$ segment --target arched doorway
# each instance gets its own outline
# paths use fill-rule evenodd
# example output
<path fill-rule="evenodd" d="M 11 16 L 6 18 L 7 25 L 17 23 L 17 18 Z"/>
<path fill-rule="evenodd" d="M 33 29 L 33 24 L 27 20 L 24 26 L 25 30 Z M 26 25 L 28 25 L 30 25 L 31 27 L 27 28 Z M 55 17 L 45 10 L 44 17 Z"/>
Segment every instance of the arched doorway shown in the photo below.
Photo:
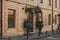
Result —
<path fill-rule="evenodd" d="M 29 24 L 28 27 L 30 24 L 29 31 L 29 32 L 33 32 L 33 8 L 29 7 L 25 7 L 25 11 L 27 15 L 28 13 L 28 16 L 26 20 L 27 20 Z"/>
<path fill-rule="evenodd" d="M 42 11 L 41 8 L 39 6 L 37 6 L 35 14 L 36 13 L 36 26 L 37 28 L 36 29 L 38 31 L 40 29 L 40 32 L 41 32 L 43 26 L 43 14 L 42 14 Z M 38 30 L 37 29 L 38 29 Z"/>
<path fill-rule="evenodd" d="M 34 14 L 33 16 L 33 11 L 30 11 L 28 17 L 29 22 L 30 20 L 31 26 L 29 31 L 32 32 L 33 32 L 33 18 Z M 31 9 L 31 8 L 30 7 L 30 9 Z"/>
<path fill-rule="evenodd" d="M 43 18 L 42 18 L 42 12 L 39 6 L 33 7 L 33 8 L 29 8 L 27 7 L 25 8 L 25 12 L 29 14 L 27 20 L 29 20 L 30 23 L 33 25 L 31 26 L 30 32 L 33 32 L 34 31 L 34 28 L 36 31 L 37 29 L 35 29 L 35 28 L 38 28 L 36 27 L 36 24 L 35 24 L 36 22 L 34 22 L 34 16 L 36 16 L 35 20 L 37 21 L 38 20 L 38 21 L 43 21 Z M 35 24 L 35 27 L 33 26 Z M 34 15 L 35 14 L 35 15 Z"/>

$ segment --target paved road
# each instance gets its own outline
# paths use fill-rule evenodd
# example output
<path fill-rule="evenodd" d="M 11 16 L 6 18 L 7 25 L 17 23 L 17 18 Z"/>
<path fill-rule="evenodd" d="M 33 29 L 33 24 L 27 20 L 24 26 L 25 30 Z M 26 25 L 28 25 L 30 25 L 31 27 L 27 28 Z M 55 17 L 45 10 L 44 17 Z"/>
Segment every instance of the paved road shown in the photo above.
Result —
<path fill-rule="evenodd" d="M 31 40 L 60 40 L 60 33 L 50 36 L 41 38 L 33 39 Z"/>
<path fill-rule="evenodd" d="M 60 33 L 59 33 L 52 35 L 50 34 L 52 33 L 49 33 L 51 36 L 46 37 L 46 34 L 41 34 L 39 37 L 37 33 L 35 34 L 36 33 L 32 33 L 35 35 L 30 35 L 29 38 L 29 40 L 60 40 Z M 27 40 L 27 37 L 25 36 L 21 36 L 23 37 L 17 36 L 19 37 L 11 37 L 13 38 L 9 37 L 11 38 L 9 39 L 10 38 L 4 39 L 3 40 Z M 37 38 L 39 39 L 34 39 Z M 0 39 L 1 40 L 3 39 Z"/>

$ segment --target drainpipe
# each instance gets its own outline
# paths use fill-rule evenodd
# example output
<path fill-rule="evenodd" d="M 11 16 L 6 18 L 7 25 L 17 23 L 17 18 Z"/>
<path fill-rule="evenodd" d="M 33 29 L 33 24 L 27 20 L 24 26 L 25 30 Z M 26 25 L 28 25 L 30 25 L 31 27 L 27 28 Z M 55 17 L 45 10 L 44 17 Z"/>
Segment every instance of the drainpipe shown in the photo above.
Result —
<path fill-rule="evenodd" d="M 0 14 L 1 18 L 0 19 L 0 24 L 1 22 L 0 26 L 1 31 L 0 29 L 0 31 L 1 35 L 0 33 L 0 38 L 2 38 L 2 7 L 3 9 L 2 4 L 3 0 L 0 0 L 1 3 L 0 8 L 1 6 L 0 12 L 1 10 Z"/>
<path fill-rule="evenodd" d="M 53 0 L 52 1 L 52 32 L 54 32 L 53 27 Z"/>
<path fill-rule="evenodd" d="M 1 0 L 1 39 L 3 36 L 3 0 Z"/>

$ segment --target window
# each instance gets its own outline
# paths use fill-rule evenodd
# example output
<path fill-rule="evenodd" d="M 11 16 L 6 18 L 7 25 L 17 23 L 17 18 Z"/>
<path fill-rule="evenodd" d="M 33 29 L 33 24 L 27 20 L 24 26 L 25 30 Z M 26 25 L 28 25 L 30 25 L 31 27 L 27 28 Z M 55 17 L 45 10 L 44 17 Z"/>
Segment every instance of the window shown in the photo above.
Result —
<path fill-rule="evenodd" d="M 55 8 L 57 8 L 57 0 L 55 0 Z"/>
<path fill-rule="evenodd" d="M 33 1 L 35 0 L 31 0 Z"/>
<path fill-rule="evenodd" d="M 8 28 L 14 28 L 15 26 L 15 10 L 13 9 L 8 9 Z"/>
<path fill-rule="evenodd" d="M 40 0 L 40 3 L 43 3 L 43 0 Z"/>
<path fill-rule="evenodd" d="M 49 6 L 51 6 L 51 0 L 49 0 Z"/>
<path fill-rule="evenodd" d="M 51 14 L 49 14 L 48 17 L 48 23 L 50 26 L 51 22 Z"/>
<path fill-rule="evenodd" d="M 59 1 L 59 10 L 60 8 L 60 0 Z"/>
<path fill-rule="evenodd" d="M 55 15 L 55 24 L 57 24 L 57 15 Z"/>

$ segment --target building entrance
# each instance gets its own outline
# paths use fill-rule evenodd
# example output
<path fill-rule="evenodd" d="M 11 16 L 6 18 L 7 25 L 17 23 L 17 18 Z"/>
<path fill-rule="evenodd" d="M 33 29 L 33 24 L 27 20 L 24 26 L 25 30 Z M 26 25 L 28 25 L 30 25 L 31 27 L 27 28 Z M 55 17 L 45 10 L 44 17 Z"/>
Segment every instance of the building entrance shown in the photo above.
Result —
<path fill-rule="evenodd" d="M 36 21 L 35 23 L 36 20 L 42 22 L 42 12 L 39 6 L 36 7 L 30 8 L 26 7 L 25 10 L 26 13 L 28 13 L 28 18 L 27 19 L 29 22 L 28 21 L 29 25 L 28 23 L 29 29 L 30 30 L 28 31 L 33 32 L 33 27 L 35 31 L 36 25 Z M 36 18 L 33 17 L 36 16 Z M 34 27 L 34 25 L 35 25 L 35 26 Z"/>
<path fill-rule="evenodd" d="M 32 12 L 30 13 L 29 14 L 28 19 L 31 24 L 31 26 L 29 30 L 31 32 L 33 32 L 33 12 Z"/>

